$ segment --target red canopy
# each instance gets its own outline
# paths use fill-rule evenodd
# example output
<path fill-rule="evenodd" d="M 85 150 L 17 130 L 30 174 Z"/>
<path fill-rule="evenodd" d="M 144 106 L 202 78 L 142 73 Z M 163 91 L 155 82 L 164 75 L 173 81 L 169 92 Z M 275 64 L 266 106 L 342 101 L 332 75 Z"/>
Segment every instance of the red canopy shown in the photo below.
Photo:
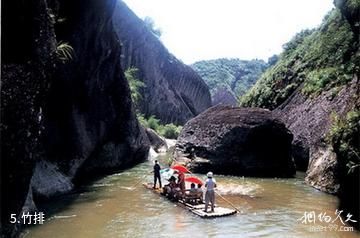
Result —
<path fill-rule="evenodd" d="M 184 173 L 190 173 L 190 172 L 185 166 L 181 165 L 175 165 L 171 167 L 172 169 L 177 170 Z"/>
<path fill-rule="evenodd" d="M 190 177 L 186 177 L 185 180 L 185 181 L 197 184 L 201 184 L 202 186 L 203 183 L 200 179 L 194 176 L 188 176 Z"/>

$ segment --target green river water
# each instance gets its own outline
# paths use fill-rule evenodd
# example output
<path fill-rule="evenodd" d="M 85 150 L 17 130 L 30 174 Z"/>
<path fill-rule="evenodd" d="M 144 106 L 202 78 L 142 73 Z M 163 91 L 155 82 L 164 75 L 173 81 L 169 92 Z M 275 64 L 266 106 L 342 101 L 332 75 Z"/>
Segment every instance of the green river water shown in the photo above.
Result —
<path fill-rule="evenodd" d="M 229 176 L 215 176 L 218 184 L 218 193 L 222 195 L 242 211 L 241 213 L 227 217 L 212 219 L 203 219 L 179 207 L 165 199 L 144 188 L 140 183 L 134 189 L 133 185 L 142 178 L 146 182 L 152 182 L 152 161 L 147 161 L 128 170 L 111 175 L 84 186 L 73 193 L 59 198 L 53 202 L 45 204 L 43 208 L 46 218 L 44 224 L 30 227 L 24 231 L 23 237 L 30 238 L 67 238 L 71 237 L 88 238 L 123 237 L 262 237 L 360 237 L 359 232 L 349 231 L 339 231 L 339 229 L 346 230 L 349 225 L 343 225 L 340 219 L 336 219 L 335 211 L 337 207 L 338 199 L 334 196 L 320 192 L 304 184 L 304 173 L 298 173 L 296 178 L 288 179 L 277 179 L 245 178 Z M 310 223 L 301 219 L 306 212 L 316 214 L 316 222 Z M 329 222 L 320 222 L 318 217 L 325 213 L 333 219 Z M 232 207 L 217 196 L 217 204 L 226 207 Z M 316 229 L 327 229 L 324 231 L 316 231 Z M 204 174 L 198 176 L 204 179 Z"/>

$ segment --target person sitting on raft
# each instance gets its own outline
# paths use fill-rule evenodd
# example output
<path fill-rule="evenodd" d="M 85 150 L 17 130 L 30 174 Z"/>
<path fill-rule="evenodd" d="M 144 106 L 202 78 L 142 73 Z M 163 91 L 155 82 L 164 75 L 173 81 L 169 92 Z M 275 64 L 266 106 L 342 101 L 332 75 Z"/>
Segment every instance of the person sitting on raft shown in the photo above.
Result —
<path fill-rule="evenodd" d="M 185 192 L 185 201 L 187 202 L 194 203 L 198 202 L 197 201 L 198 198 L 199 200 L 198 193 L 197 189 L 194 183 L 191 183 L 191 187 L 190 189 L 186 189 Z"/>
<path fill-rule="evenodd" d="M 186 195 L 191 196 L 196 196 L 197 194 L 197 190 L 194 183 L 191 183 L 191 185 L 190 189 L 187 189 L 186 191 Z"/>
<path fill-rule="evenodd" d="M 178 194 L 180 189 L 178 187 L 176 182 L 176 178 L 173 176 L 172 176 L 168 179 L 169 183 L 163 187 L 163 194 L 169 198 L 170 199 L 175 199 L 177 200 L 179 196 Z"/>

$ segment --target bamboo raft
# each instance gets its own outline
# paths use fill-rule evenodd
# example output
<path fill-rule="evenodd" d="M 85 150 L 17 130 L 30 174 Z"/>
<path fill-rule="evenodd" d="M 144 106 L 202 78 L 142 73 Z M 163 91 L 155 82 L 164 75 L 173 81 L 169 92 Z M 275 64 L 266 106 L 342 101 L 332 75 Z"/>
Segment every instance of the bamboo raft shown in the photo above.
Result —
<path fill-rule="evenodd" d="M 228 216 L 236 214 L 237 212 L 236 210 L 222 207 L 215 206 L 214 211 L 215 212 L 204 212 L 205 205 L 204 203 L 196 204 L 191 204 L 186 202 L 182 200 L 179 200 L 175 202 L 178 206 L 189 211 L 198 216 L 202 218 L 214 218 Z M 161 192 L 163 191 L 159 188 L 153 189 L 153 184 L 151 183 L 144 183 L 143 186 L 148 189 L 161 196 L 163 196 Z"/>

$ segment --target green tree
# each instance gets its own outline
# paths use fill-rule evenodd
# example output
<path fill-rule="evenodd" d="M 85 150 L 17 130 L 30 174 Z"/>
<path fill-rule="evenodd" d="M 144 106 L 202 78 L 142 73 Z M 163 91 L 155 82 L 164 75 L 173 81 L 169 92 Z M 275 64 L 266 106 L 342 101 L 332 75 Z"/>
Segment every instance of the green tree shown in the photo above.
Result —
<path fill-rule="evenodd" d="M 158 131 L 159 127 L 159 122 L 160 120 L 156 118 L 155 119 L 155 115 L 154 117 L 153 115 L 149 117 L 147 121 L 147 123 L 148 127 L 156 131 Z"/>
<path fill-rule="evenodd" d="M 182 129 L 182 126 L 178 126 L 172 123 L 163 125 L 164 124 L 160 124 L 160 120 L 158 119 L 153 115 L 148 118 L 145 118 L 144 115 L 138 113 L 137 116 L 138 120 L 143 127 L 153 129 L 158 134 L 166 138 L 171 139 L 177 139 Z"/>
<path fill-rule="evenodd" d="M 267 62 L 269 66 L 272 66 L 276 64 L 279 59 L 279 56 L 275 54 L 273 56 L 269 57 Z"/>
<path fill-rule="evenodd" d="M 265 70 L 268 66 L 267 63 L 262 60 L 257 60 L 257 59 L 248 61 L 246 60 L 223 58 L 203 61 L 199 61 L 191 65 L 191 66 L 204 80 L 208 86 L 213 97 L 219 89 L 226 89 L 231 92 L 236 96 L 240 96 L 246 92 L 251 86 L 253 86 L 260 76 Z"/>
<path fill-rule="evenodd" d="M 360 132 L 360 123 L 359 125 L 360 117 L 360 110 L 355 110 L 348 112 L 345 118 L 339 118 L 339 116 L 335 114 L 332 115 L 333 123 L 328 136 L 327 135 L 327 140 L 331 143 L 341 162 L 345 163 L 348 168 L 348 173 L 353 173 L 355 168 L 360 166 L 360 140 L 359 136 Z"/>
<path fill-rule="evenodd" d="M 264 107 L 262 108 L 274 109 L 286 100 L 295 90 L 300 89 L 304 96 L 309 97 L 316 97 L 325 91 L 332 90 L 335 94 L 341 86 L 346 85 L 360 69 L 359 66 L 360 58 L 357 52 L 359 47 L 358 35 L 354 34 L 348 21 L 343 17 L 338 9 L 333 9 L 324 19 L 322 24 L 316 29 L 302 31 L 294 36 L 290 41 L 283 46 L 284 50 L 279 56 L 278 61 L 266 71 L 262 75 L 256 83 L 241 99 L 241 106 Z"/>
<path fill-rule="evenodd" d="M 128 81 L 131 92 L 131 96 L 133 103 L 137 106 L 141 98 L 140 89 L 146 86 L 145 85 L 141 80 L 137 78 L 138 70 L 138 69 L 134 67 L 129 67 L 125 72 L 125 76 Z"/>
<path fill-rule="evenodd" d="M 179 135 L 182 128 L 181 126 L 176 126 L 175 124 L 171 123 L 170 124 L 162 125 L 160 125 L 158 132 L 158 133 L 166 138 L 171 139 L 177 139 L 177 138 Z"/>

